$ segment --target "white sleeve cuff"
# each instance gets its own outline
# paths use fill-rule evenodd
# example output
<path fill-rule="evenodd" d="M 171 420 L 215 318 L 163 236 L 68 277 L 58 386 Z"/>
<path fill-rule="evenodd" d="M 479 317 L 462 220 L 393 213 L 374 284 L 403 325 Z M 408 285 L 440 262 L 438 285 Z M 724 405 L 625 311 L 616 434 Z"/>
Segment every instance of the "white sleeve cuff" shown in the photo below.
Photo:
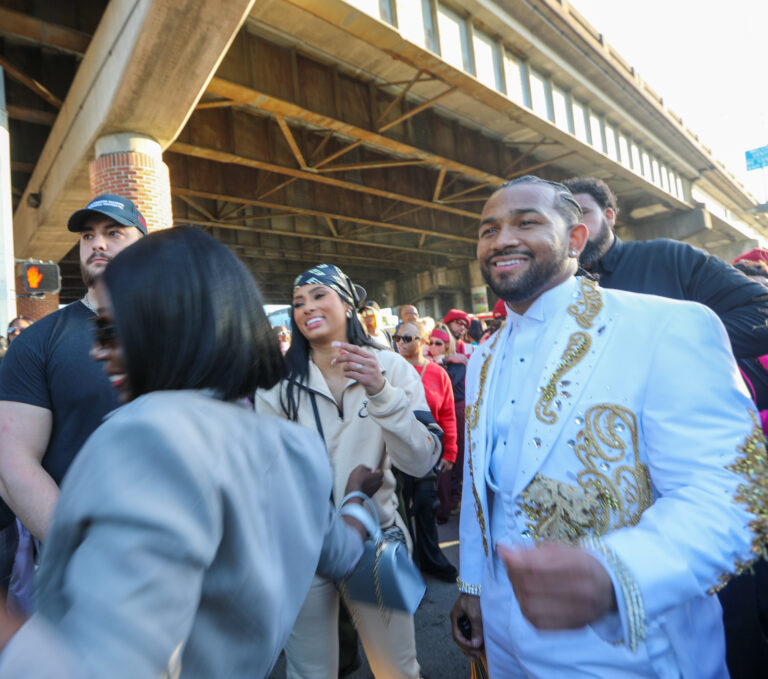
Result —
<path fill-rule="evenodd" d="M 599 538 L 587 535 L 579 541 L 581 546 L 599 561 L 610 577 L 614 589 L 618 612 L 607 613 L 590 625 L 597 635 L 611 643 L 625 643 L 633 653 L 646 638 L 645 609 L 640 589 L 631 573 L 620 558 Z"/>

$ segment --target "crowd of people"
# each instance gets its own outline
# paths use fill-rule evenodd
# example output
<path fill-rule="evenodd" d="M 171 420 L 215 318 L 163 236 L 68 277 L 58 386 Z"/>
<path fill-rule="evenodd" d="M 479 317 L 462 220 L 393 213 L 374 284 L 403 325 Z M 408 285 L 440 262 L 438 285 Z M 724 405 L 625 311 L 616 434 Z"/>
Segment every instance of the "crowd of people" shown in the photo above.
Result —
<path fill-rule="evenodd" d="M 461 309 L 450 309 L 437 324 L 406 303 L 394 332 L 384 327 L 380 307 L 334 263 L 317 263 L 294 280 L 290 327 L 270 328 L 255 281 L 231 251 L 198 228 L 182 227 L 152 233 L 133 202 L 104 194 L 73 214 L 67 228 L 78 235 L 84 298 L 34 322 L 21 316 L 8 324 L 8 351 L 0 367 L 0 569 L 8 602 L 0 610 L 0 677 L 266 677 L 283 651 L 289 679 L 334 679 L 345 672 L 344 646 L 360 640 L 375 678 L 420 678 L 413 614 L 361 601 L 344 586 L 361 561 L 370 530 L 343 505 L 371 503 L 383 540 L 404 545 L 422 571 L 459 586 L 451 616 L 452 638 L 476 669 L 496 679 L 519 677 L 758 677 L 768 668 L 768 574 L 768 466 L 760 418 L 768 408 L 768 252 L 746 253 L 734 267 L 687 244 L 665 240 L 625 243 L 615 236 L 617 200 L 602 180 L 578 177 L 560 184 L 527 175 L 499 187 L 482 207 L 476 256 L 487 284 L 499 300 L 488 328 Z M 460 564 L 452 564 L 440 548 L 438 526 L 460 511 Z"/>

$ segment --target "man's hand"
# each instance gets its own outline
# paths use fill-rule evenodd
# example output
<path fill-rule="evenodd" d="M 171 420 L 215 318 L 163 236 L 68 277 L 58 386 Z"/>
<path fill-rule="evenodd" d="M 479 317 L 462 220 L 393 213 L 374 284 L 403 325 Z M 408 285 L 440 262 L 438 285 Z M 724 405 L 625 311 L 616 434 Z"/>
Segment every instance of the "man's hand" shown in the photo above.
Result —
<path fill-rule="evenodd" d="M 549 630 L 581 628 L 593 622 L 609 611 L 616 610 L 616 600 L 610 576 L 599 562 L 589 554 L 576 546 L 562 544 L 544 543 L 533 549 L 515 550 L 499 545 L 498 549 L 523 614 L 536 628 Z"/>
<path fill-rule="evenodd" d="M 0 599 L 0 653 L 24 623 L 25 619 L 17 614 L 7 611 L 7 601 L 3 595 Z"/>
<path fill-rule="evenodd" d="M 383 482 L 383 473 L 381 469 L 373 470 L 362 464 L 355 467 L 349 475 L 345 491 L 345 495 L 351 492 L 360 491 L 371 498 L 380 488 Z"/>
<path fill-rule="evenodd" d="M 443 458 L 442 457 L 438 464 L 438 468 L 441 473 L 451 471 L 454 465 L 453 463 L 448 461 Z"/>
<path fill-rule="evenodd" d="M 455 603 L 451 612 L 452 632 L 454 641 L 467 658 L 474 659 L 483 657 L 483 628 L 480 601 L 479 597 L 462 593 Z M 465 638 L 458 620 L 465 615 L 469 622 L 471 630 L 471 639 Z"/>
<path fill-rule="evenodd" d="M 449 363 L 459 363 L 467 366 L 469 360 L 467 356 L 461 353 L 453 353 L 444 360 Z"/>

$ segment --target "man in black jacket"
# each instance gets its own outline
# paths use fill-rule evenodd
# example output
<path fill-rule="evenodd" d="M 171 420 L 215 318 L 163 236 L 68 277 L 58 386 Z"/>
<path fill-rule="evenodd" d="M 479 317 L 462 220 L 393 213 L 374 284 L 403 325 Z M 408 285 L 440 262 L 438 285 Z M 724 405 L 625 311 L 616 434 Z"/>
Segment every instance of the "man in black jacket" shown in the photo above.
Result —
<path fill-rule="evenodd" d="M 623 242 L 614 233 L 613 229 L 618 211 L 615 197 L 606 183 L 597 178 L 581 177 L 563 181 L 582 208 L 583 220 L 589 231 L 589 240 L 580 257 L 580 266 L 598 277 L 601 287 L 618 289 L 698 302 L 711 308 L 724 324 L 740 367 L 754 387 L 758 409 L 768 408 L 768 375 L 755 358 L 768 353 L 768 289 L 744 275 L 726 262 L 686 243 L 669 239 Z M 768 568 L 761 562 L 755 576 L 745 575 L 735 579 L 719 594 L 724 613 L 728 666 L 733 679 L 763 676 L 762 672 L 768 665 L 768 644 L 761 631 L 758 598 L 768 592 Z"/>
<path fill-rule="evenodd" d="M 686 243 L 668 239 L 631 242 L 623 242 L 612 232 L 617 214 L 616 200 L 610 189 L 602 180 L 595 178 L 574 178 L 564 182 L 582 207 L 585 223 L 590 233 L 589 242 L 579 260 L 583 268 L 598 275 L 601 286 L 698 302 L 710 307 L 720 317 L 729 335 L 736 358 L 754 357 L 768 353 L 768 289 L 750 280 L 724 261 Z"/>

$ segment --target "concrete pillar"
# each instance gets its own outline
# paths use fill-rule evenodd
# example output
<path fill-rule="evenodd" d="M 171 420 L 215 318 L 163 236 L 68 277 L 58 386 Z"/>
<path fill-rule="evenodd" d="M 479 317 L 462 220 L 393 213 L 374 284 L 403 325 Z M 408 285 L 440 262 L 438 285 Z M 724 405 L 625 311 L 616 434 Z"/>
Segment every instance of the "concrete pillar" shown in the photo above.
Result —
<path fill-rule="evenodd" d="M 468 266 L 469 283 L 470 283 L 472 313 L 484 313 L 489 310 L 488 297 L 488 290 L 480 268 L 479 262 L 475 261 L 471 261 Z"/>
<path fill-rule="evenodd" d="M 95 144 L 96 158 L 89 165 L 91 193 L 93 197 L 107 193 L 118 195 L 132 200 L 137 206 L 144 217 L 150 231 L 167 228 L 173 225 L 169 171 L 168 166 L 162 161 L 162 152 L 160 144 L 148 136 L 130 133 L 119 133 L 100 138 Z"/>
<path fill-rule="evenodd" d="M 621 233 L 620 237 L 627 237 L 631 240 L 647 240 L 659 238 L 670 238 L 680 240 L 684 240 L 705 231 L 711 231 L 713 227 L 710 213 L 703 209 L 698 208 L 693 210 L 669 212 L 646 219 L 632 221 Z"/>
<path fill-rule="evenodd" d="M 4 333 L 6 327 L 10 320 L 17 315 L 16 310 L 16 298 L 14 272 L 15 268 L 15 262 L 13 238 L 11 180 L 8 116 L 5 106 L 5 95 L 3 69 L 0 67 L 0 333 Z"/>
<path fill-rule="evenodd" d="M 721 258 L 730 263 L 734 259 L 740 255 L 750 250 L 762 246 L 757 239 L 746 239 L 726 244 L 721 244 L 705 248 L 711 253 Z"/>

